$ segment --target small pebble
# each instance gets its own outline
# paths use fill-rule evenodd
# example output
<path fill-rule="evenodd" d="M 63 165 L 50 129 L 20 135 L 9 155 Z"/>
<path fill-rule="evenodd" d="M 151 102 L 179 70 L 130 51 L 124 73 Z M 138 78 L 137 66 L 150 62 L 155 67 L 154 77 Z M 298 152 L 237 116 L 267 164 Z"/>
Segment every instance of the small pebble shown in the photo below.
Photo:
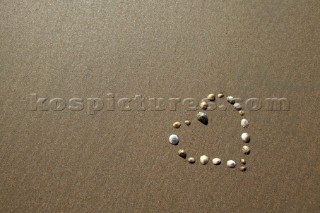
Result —
<path fill-rule="evenodd" d="M 171 136 L 170 134 L 169 141 L 172 145 L 177 145 L 179 143 L 179 139 L 177 135 L 173 134 Z"/>
<path fill-rule="evenodd" d="M 240 116 L 243 116 L 245 114 L 243 110 L 240 110 L 239 112 Z"/>
<path fill-rule="evenodd" d="M 187 126 L 191 125 L 191 121 L 187 120 L 186 119 L 185 123 Z"/>
<path fill-rule="evenodd" d="M 246 166 L 242 166 L 241 165 L 240 170 L 244 172 L 245 170 L 246 172 L 247 167 Z"/>
<path fill-rule="evenodd" d="M 246 142 L 246 143 L 250 141 L 250 137 L 248 133 L 242 133 L 241 136 L 242 141 Z"/>
<path fill-rule="evenodd" d="M 174 128 L 180 128 L 181 124 L 180 122 L 174 122 L 173 125 Z"/>
<path fill-rule="evenodd" d="M 250 153 L 250 148 L 247 146 L 243 146 L 242 148 L 242 152 L 247 155 Z"/>
<path fill-rule="evenodd" d="M 227 100 L 230 104 L 234 104 L 235 103 L 235 99 L 231 96 L 229 96 L 228 95 Z"/>
<path fill-rule="evenodd" d="M 245 159 L 241 159 L 240 161 L 244 166 L 246 164 L 246 160 Z"/>
<path fill-rule="evenodd" d="M 236 165 L 235 161 L 231 160 L 228 160 L 227 162 L 227 166 L 230 168 L 234 168 Z"/>
<path fill-rule="evenodd" d="M 213 101 L 215 100 L 215 95 L 213 94 L 209 94 L 207 97 L 208 100 Z"/>
<path fill-rule="evenodd" d="M 194 164 L 195 163 L 195 159 L 193 157 L 189 157 L 188 160 L 188 161 L 190 164 Z"/>
<path fill-rule="evenodd" d="M 234 103 L 234 105 L 233 105 L 236 110 L 240 111 L 242 108 L 242 106 L 238 103 Z"/>
<path fill-rule="evenodd" d="M 178 155 L 183 158 L 186 158 L 187 154 L 186 153 L 183 149 L 181 149 L 178 151 Z"/>
<path fill-rule="evenodd" d="M 206 165 L 208 163 L 209 159 L 206 155 L 202 155 L 200 158 L 200 162 L 202 165 Z"/>
<path fill-rule="evenodd" d="M 206 125 L 208 124 L 208 118 L 206 114 L 202 112 L 199 112 L 197 115 L 197 119 L 202 123 Z"/>
<path fill-rule="evenodd" d="M 241 121 L 241 125 L 243 128 L 247 128 L 249 125 L 249 123 L 247 119 L 242 119 Z"/>
<path fill-rule="evenodd" d="M 208 107 L 208 103 L 207 103 L 204 101 L 200 103 L 200 108 L 206 110 Z"/>
<path fill-rule="evenodd" d="M 221 164 L 221 159 L 219 158 L 214 158 L 212 161 L 214 165 L 218 165 Z"/>
<path fill-rule="evenodd" d="M 223 98 L 225 96 L 221 93 L 219 93 L 218 96 L 218 98 Z"/>

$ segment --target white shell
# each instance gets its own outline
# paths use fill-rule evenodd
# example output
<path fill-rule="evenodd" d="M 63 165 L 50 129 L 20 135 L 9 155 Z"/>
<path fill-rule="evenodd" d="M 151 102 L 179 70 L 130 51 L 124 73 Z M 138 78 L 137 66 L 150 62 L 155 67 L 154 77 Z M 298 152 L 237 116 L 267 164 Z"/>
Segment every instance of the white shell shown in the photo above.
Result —
<path fill-rule="evenodd" d="M 249 125 L 249 123 L 247 119 L 242 119 L 241 122 L 241 126 L 245 128 L 247 128 Z"/>
<path fill-rule="evenodd" d="M 187 154 L 186 153 L 183 149 L 181 149 L 178 151 L 178 155 L 183 158 L 186 158 Z"/>
<path fill-rule="evenodd" d="M 203 154 L 200 158 L 200 163 L 204 165 L 208 163 L 209 159 L 208 156 L 204 155 Z"/>
<path fill-rule="evenodd" d="M 219 95 L 218 93 L 218 98 L 222 98 L 224 96 L 221 92 Z"/>
<path fill-rule="evenodd" d="M 214 165 L 219 165 L 221 163 L 221 159 L 219 158 L 214 158 L 212 161 Z"/>
<path fill-rule="evenodd" d="M 231 96 L 229 96 L 228 95 L 227 100 L 230 104 L 234 104 L 235 103 L 235 99 Z"/>
<path fill-rule="evenodd" d="M 189 163 L 191 164 L 195 163 L 195 159 L 193 157 L 189 157 L 188 160 Z"/>
<path fill-rule="evenodd" d="M 241 111 L 242 107 L 239 103 L 234 103 L 234 105 L 233 105 L 235 109 L 239 111 L 240 109 Z"/>
<path fill-rule="evenodd" d="M 227 166 L 230 168 L 234 168 L 236 165 L 235 161 L 231 160 L 228 160 L 227 162 Z"/>
<path fill-rule="evenodd" d="M 200 103 L 200 108 L 206 110 L 208 107 L 208 103 L 207 103 L 204 101 Z"/>
<path fill-rule="evenodd" d="M 244 166 L 246 164 L 246 160 L 245 159 L 241 159 L 241 162 Z"/>
<path fill-rule="evenodd" d="M 245 154 L 249 154 L 250 152 L 250 148 L 247 146 L 243 146 L 242 148 L 242 152 Z"/>
<path fill-rule="evenodd" d="M 247 168 L 246 166 L 242 166 L 241 165 L 240 170 L 244 172 L 245 170 L 246 172 Z"/>
<path fill-rule="evenodd" d="M 242 141 L 247 142 L 251 141 L 250 140 L 250 137 L 248 133 L 242 133 L 241 136 Z"/>
<path fill-rule="evenodd" d="M 208 100 L 213 101 L 215 100 L 215 95 L 213 94 L 209 94 L 207 97 Z"/>
<path fill-rule="evenodd" d="M 170 134 L 169 141 L 172 145 L 177 145 L 179 143 L 179 139 L 177 135 L 173 134 L 171 136 Z"/>

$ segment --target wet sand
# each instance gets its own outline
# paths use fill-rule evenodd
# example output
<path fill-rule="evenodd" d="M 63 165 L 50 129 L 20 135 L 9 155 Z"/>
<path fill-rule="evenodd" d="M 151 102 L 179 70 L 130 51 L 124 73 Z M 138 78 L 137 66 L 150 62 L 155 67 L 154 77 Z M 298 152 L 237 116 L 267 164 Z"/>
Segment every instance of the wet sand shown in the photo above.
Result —
<path fill-rule="evenodd" d="M 101 1 L 13 1 L 0 2 L 0 157 L 0 212 L 181 212 L 319 212 L 320 190 L 319 185 L 320 165 L 319 114 L 320 76 L 319 71 L 320 13 L 318 0 L 302 1 L 297 0 L 245 1 Z M 245 157 L 240 150 L 244 144 L 239 137 L 244 130 L 240 125 L 241 116 L 230 108 L 225 111 L 218 108 L 207 112 L 209 119 L 208 125 L 201 124 L 196 118 L 197 111 L 187 110 L 180 100 L 174 111 L 168 98 L 194 98 L 199 101 L 211 93 L 217 94 L 222 91 L 225 95 L 222 101 L 216 97 L 216 104 L 224 103 L 228 94 L 240 99 L 250 125 L 247 131 L 250 135 L 251 154 Z M 163 110 L 153 110 L 152 103 L 147 102 L 144 111 L 138 106 L 130 105 L 131 110 L 126 110 L 126 98 L 112 111 L 112 97 L 107 93 L 113 93 L 115 99 L 140 95 L 145 98 L 164 98 L 166 105 Z M 286 98 L 290 103 L 289 110 L 269 111 L 265 98 Z M 244 102 L 249 98 L 258 98 L 263 106 L 259 111 L 249 111 Z M 192 165 L 177 155 L 179 149 L 184 149 L 189 156 L 195 157 L 196 163 Z M 176 146 L 169 144 L 168 137 L 172 134 L 178 134 L 181 142 Z M 248 171 L 240 172 L 240 158 L 246 158 Z M 201 165 L 198 158 L 202 155 L 206 155 L 211 159 L 207 165 Z M 226 161 L 230 159 L 238 163 L 235 169 L 227 168 Z M 40 99 L 36 109 L 31 95 L 35 92 Z M 215 157 L 222 158 L 222 164 L 216 167 L 211 161 Z M 179 129 L 173 129 L 172 124 L 176 121 L 183 123 Z M 185 119 L 191 121 L 190 127 L 184 124 Z"/>

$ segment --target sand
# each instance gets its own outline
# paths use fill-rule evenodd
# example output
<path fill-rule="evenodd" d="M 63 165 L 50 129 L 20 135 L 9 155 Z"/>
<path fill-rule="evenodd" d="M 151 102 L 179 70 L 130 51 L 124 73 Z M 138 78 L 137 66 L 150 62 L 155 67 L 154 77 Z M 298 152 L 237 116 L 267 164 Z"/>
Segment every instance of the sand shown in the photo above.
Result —
<path fill-rule="evenodd" d="M 319 124 L 320 52 L 320 4 L 318 0 L 303 1 L 297 0 L 244 1 L 232 0 L 202 1 L 44 1 L 21 1 L 12 0 L 0 2 L 0 171 L 0 212 L 7 212 L 249 212 L 320 212 L 319 164 L 320 156 Z M 196 120 L 197 111 L 187 109 L 176 98 L 194 98 L 199 102 L 210 94 L 224 93 L 225 97 L 215 101 L 222 104 L 229 95 L 240 99 L 250 126 L 244 130 L 250 134 L 250 156 L 242 155 L 241 148 L 244 144 L 239 137 L 244 129 L 240 125 L 241 115 L 230 106 L 224 111 L 219 108 L 207 112 L 210 122 L 205 126 Z M 136 97 L 164 98 L 164 110 L 153 106 L 154 98 L 144 106 L 130 106 L 130 99 L 121 99 L 113 112 L 113 99 Z M 290 103 L 290 109 L 279 111 L 268 111 L 266 98 L 286 98 Z M 249 98 L 259 98 L 263 107 L 257 111 L 248 111 L 245 101 Z M 177 155 L 178 149 L 184 149 L 189 157 L 195 157 L 197 163 L 191 164 Z M 178 134 L 181 142 L 176 146 L 169 144 L 168 137 L 172 134 Z M 200 165 L 199 160 L 200 155 L 207 155 L 210 162 L 206 165 Z M 237 161 L 237 167 L 233 169 L 226 167 L 226 161 L 230 159 Z M 240 158 L 245 158 L 247 171 L 240 172 Z M 218 157 L 223 161 L 220 166 L 213 165 L 212 159 Z M 171 127 L 176 120 L 183 124 L 178 130 Z M 191 120 L 191 126 L 183 125 L 185 120 Z"/>

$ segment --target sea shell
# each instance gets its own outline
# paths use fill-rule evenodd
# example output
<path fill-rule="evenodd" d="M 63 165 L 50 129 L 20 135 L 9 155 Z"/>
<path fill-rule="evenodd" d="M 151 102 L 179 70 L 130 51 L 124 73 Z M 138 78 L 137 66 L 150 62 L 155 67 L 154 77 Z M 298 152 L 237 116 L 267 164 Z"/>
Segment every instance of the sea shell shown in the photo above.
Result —
<path fill-rule="evenodd" d="M 188 126 L 191 125 L 191 121 L 187 120 L 185 120 L 185 124 Z"/>
<path fill-rule="evenodd" d="M 208 103 L 204 101 L 200 103 L 200 108 L 206 110 L 208 107 Z"/>
<path fill-rule="evenodd" d="M 213 101 L 215 100 L 215 95 L 213 94 L 209 94 L 207 97 L 208 100 Z"/>
<path fill-rule="evenodd" d="M 218 98 L 221 98 L 225 96 L 221 93 L 219 93 L 218 96 Z"/>
<path fill-rule="evenodd" d="M 195 163 L 195 159 L 193 157 L 189 157 L 188 160 L 189 163 L 191 164 Z"/>
<path fill-rule="evenodd" d="M 183 158 L 186 158 L 187 154 L 186 153 L 183 149 L 181 149 L 178 151 L 178 155 Z"/>
<path fill-rule="evenodd" d="M 206 114 L 202 112 L 199 112 L 197 115 L 197 119 L 202 123 L 206 125 L 208 124 L 208 118 Z"/>
<path fill-rule="evenodd" d="M 245 114 L 243 110 L 240 110 L 239 112 L 240 116 L 243 116 Z"/>
<path fill-rule="evenodd" d="M 245 159 L 241 159 L 240 161 L 244 166 L 246 164 L 246 160 Z"/>
<path fill-rule="evenodd" d="M 177 121 L 178 122 L 174 122 L 173 125 L 174 128 L 180 128 L 181 124 L 181 123 Z"/>
<path fill-rule="evenodd" d="M 250 137 L 248 133 L 242 133 L 241 136 L 242 141 L 246 142 L 246 143 L 250 141 Z"/>
<path fill-rule="evenodd" d="M 231 96 L 229 96 L 228 95 L 227 100 L 230 104 L 234 104 L 235 103 L 235 99 Z"/>
<path fill-rule="evenodd" d="M 230 168 L 234 168 L 236 165 L 235 161 L 231 160 L 228 160 L 227 162 L 227 166 Z"/>
<path fill-rule="evenodd" d="M 219 158 L 214 158 L 212 161 L 214 165 L 218 165 L 221 164 L 221 159 Z"/>
<path fill-rule="evenodd" d="M 204 155 L 203 154 L 200 158 L 200 163 L 204 165 L 206 165 L 207 164 L 209 160 L 208 156 Z"/>
<path fill-rule="evenodd" d="M 241 122 L 241 126 L 245 128 L 247 128 L 249 125 L 249 123 L 247 119 L 242 119 Z"/>
<path fill-rule="evenodd" d="M 173 134 L 171 136 L 170 134 L 169 141 L 172 145 L 177 145 L 179 143 L 179 139 L 177 135 Z"/>
<path fill-rule="evenodd" d="M 242 166 L 241 165 L 240 170 L 244 172 L 245 170 L 246 172 L 247 167 L 246 166 Z"/>
<path fill-rule="evenodd" d="M 242 106 L 238 103 L 234 103 L 234 105 L 233 105 L 236 110 L 240 111 L 242 108 Z"/>
<path fill-rule="evenodd" d="M 242 148 L 242 152 L 247 155 L 250 154 L 250 148 L 247 146 L 243 146 Z"/>

